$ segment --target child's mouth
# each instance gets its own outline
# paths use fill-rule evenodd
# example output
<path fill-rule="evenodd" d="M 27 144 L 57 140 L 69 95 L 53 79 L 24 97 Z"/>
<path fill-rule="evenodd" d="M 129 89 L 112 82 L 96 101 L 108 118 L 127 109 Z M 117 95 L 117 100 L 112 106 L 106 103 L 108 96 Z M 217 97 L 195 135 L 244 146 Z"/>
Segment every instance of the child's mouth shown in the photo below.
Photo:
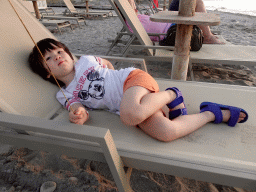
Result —
<path fill-rule="evenodd" d="M 58 66 L 62 64 L 64 61 L 60 61 L 58 65 Z"/>

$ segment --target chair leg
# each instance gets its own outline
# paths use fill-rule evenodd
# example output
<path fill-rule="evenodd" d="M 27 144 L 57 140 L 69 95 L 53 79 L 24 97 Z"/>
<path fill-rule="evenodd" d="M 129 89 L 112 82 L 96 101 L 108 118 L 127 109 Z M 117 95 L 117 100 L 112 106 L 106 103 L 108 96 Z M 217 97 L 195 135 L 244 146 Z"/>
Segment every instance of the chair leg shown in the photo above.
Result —
<path fill-rule="evenodd" d="M 115 181 L 119 191 L 122 192 L 131 192 L 132 190 L 129 181 L 127 177 L 128 175 L 125 174 L 124 167 L 121 157 L 119 155 L 112 137 L 110 133 L 110 131 L 108 131 L 104 137 L 104 140 L 100 142 L 99 143 L 102 148 L 107 162 Z"/>
<path fill-rule="evenodd" d="M 59 31 L 62 36 L 62 33 L 57 23 L 57 28 Z"/>
<path fill-rule="evenodd" d="M 112 43 L 109 48 L 106 54 L 106 55 L 110 55 L 109 54 L 114 47 L 118 44 L 118 40 L 120 40 L 121 39 L 123 35 L 122 34 L 118 34 L 117 36 Z M 120 32 L 121 33 L 126 31 L 124 27 L 123 27 Z"/>
<path fill-rule="evenodd" d="M 79 28 L 82 28 L 78 20 L 76 20 Z"/>
<path fill-rule="evenodd" d="M 193 62 L 189 61 L 188 70 L 189 76 L 190 74 L 191 81 L 195 81 L 193 72 L 192 63 Z"/>
<path fill-rule="evenodd" d="M 121 55 L 125 57 L 128 53 L 129 48 L 132 43 L 136 38 L 136 36 L 134 35 L 132 35 L 131 38 L 130 38 L 125 46 L 125 47 L 122 51 Z"/>

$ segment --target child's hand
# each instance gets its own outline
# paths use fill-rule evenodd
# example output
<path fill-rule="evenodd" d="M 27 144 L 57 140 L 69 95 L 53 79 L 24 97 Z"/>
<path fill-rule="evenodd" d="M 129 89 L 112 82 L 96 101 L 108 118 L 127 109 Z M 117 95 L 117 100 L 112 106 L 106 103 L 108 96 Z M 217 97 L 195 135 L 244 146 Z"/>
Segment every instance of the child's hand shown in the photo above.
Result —
<path fill-rule="evenodd" d="M 84 107 L 80 106 L 75 109 L 74 110 L 74 114 L 72 110 L 70 110 L 69 115 L 69 120 L 73 123 L 77 124 L 82 125 L 88 120 L 89 116 L 89 114 Z"/>

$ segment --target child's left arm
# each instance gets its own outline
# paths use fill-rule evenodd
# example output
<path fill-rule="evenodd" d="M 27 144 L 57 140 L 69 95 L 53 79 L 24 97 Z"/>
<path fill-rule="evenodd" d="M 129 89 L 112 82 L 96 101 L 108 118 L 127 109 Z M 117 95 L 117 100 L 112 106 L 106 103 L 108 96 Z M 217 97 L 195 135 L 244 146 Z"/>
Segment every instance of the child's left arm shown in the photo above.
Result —
<path fill-rule="evenodd" d="M 82 125 L 87 121 L 89 117 L 89 113 L 88 112 L 85 108 L 81 103 L 74 103 L 72 106 L 71 104 L 72 110 L 69 111 L 69 120 L 73 123 Z"/>
<path fill-rule="evenodd" d="M 104 68 L 106 68 L 110 69 L 115 70 L 112 64 L 110 64 L 112 63 L 105 59 L 102 59 L 102 64 Z"/>

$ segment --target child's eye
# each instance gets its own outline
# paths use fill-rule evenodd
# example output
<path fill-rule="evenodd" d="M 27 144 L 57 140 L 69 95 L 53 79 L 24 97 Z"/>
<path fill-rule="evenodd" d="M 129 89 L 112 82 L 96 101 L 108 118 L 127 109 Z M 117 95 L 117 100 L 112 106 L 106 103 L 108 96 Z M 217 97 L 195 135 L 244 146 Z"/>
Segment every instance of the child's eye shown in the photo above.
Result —
<path fill-rule="evenodd" d="M 46 57 L 46 59 L 45 57 L 46 61 L 50 60 L 50 57 Z"/>

